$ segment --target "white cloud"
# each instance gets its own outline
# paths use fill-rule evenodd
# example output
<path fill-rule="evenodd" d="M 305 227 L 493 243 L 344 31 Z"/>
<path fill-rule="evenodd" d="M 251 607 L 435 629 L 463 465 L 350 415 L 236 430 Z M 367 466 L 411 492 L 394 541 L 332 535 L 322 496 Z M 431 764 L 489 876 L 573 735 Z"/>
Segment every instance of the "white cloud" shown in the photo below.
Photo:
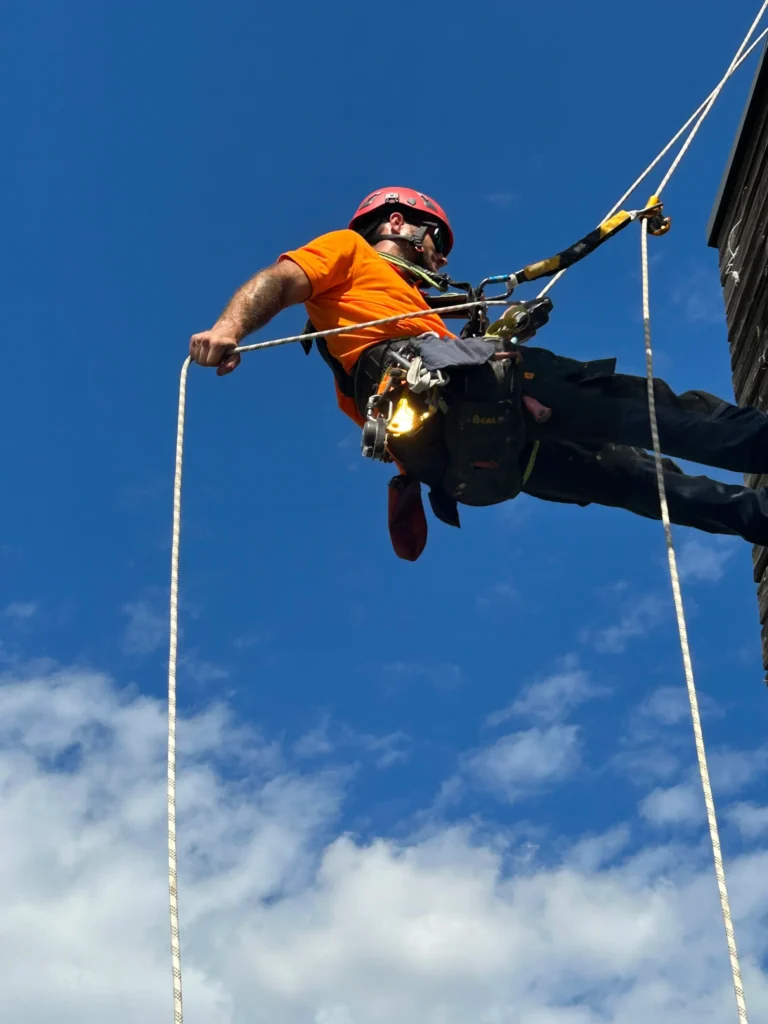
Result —
<path fill-rule="evenodd" d="M 727 563 L 735 552 L 735 545 L 731 542 L 733 538 L 721 538 L 706 540 L 700 537 L 691 537 L 686 539 L 680 549 L 677 561 L 680 580 L 687 581 L 718 582 L 724 575 Z"/>
<path fill-rule="evenodd" d="M 28 620 L 37 613 L 39 606 L 37 602 L 12 602 L 5 607 L 3 614 L 6 618 L 12 619 L 20 622 Z"/>
<path fill-rule="evenodd" d="M 661 687 L 652 692 L 640 708 L 642 714 L 653 719 L 663 725 L 672 725 L 677 724 L 690 716 L 690 704 L 686 688 L 682 685 L 675 687 Z"/>
<path fill-rule="evenodd" d="M 690 764 L 691 736 L 691 714 L 687 690 L 682 679 L 678 685 L 658 687 L 632 709 L 628 717 L 628 729 L 619 740 L 620 750 L 612 759 L 612 765 L 634 784 L 643 787 L 651 783 L 657 784 L 679 778 Z M 721 709 L 709 695 L 700 692 L 698 700 L 701 718 L 723 715 Z M 710 758 L 717 760 L 717 754 L 710 753 Z"/>
<path fill-rule="evenodd" d="M 465 760 L 465 773 L 477 784 L 496 793 L 510 802 L 531 794 L 545 784 L 565 778 L 578 766 L 580 759 L 580 746 L 579 731 L 576 726 L 555 725 L 544 729 L 538 727 L 502 736 L 494 743 L 468 756 Z"/>
<path fill-rule="evenodd" d="M 697 843 L 632 848 L 625 827 L 586 838 L 558 859 L 551 843 L 541 858 L 528 843 L 524 851 L 511 848 L 508 836 L 435 823 L 430 836 L 360 839 L 341 831 L 342 782 L 337 774 L 299 774 L 272 747 L 234 727 L 223 707 L 179 722 L 181 756 L 179 782 L 180 898 L 186 1020 L 192 1024 L 465 1024 L 469 1019 L 488 1024 L 718 1024 L 734 1015 L 733 996 L 710 855 Z M 155 700 L 118 693 L 108 679 L 92 674 L 64 672 L 0 686 L 0 831 L 11 839 L 0 846 L 0 1019 L 31 1024 L 75 1020 L 82 1024 L 127 1024 L 170 1017 L 165 828 L 165 706 Z M 768 1015 L 768 981 L 758 966 L 768 952 L 768 854 L 761 852 L 728 861 L 729 884 L 751 1018 L 759 1021 Z M 236 756 L 221 775 L 213 765 L 223 748 Z"/>
<path fill-rule="evenodd" d="M 375 766 L 382 769 L 407 762 L 410 756 L 411 739 L 403 730 L 381 735 L 370 734 L 352 728 L 346 724 L 334 723 L 329 715 L 325 715 L 318 725 L 306 732 L 293 744 L 292 749 L 295 756 L 302 759 L 309 759 L 325 757 L 332 754 L 339 758 L 347 754 L 360 751 L 369 756 Z"/>
<path fill-rule="evenodd" d="M 657 788 L 641 801 L 640 812 L 644 817 L 654 824 L 662 826 L 668 825 L 697 824 L 704 820 L 705 812 L 703 794 L 699 786 L 698 790 L 693 783 L 682 783 L 668 788 Z"/>
<path fill-rule="evenodd" d="M 574 659 L 566 659 L 564 669 L 536 681 L 525 688 L 517 699 L 505 708 L 495 712 L 487 717 L 486 724 L 493 727 L 503 723 L 514 717 L 527 717 L 539 722 L 550 723 L 564 719 L 574 708 L 590 699 L 607 694 L 607 690 L 596 685 L 591 680 L 590 673 L 576 667 Z"/>
<path fill-rule="evenodd" d="M 187 677 L 200 685 L 216 682 L 221 682 L 230 677 L 230 672 L 224 667 L 197 657 L 196 653 L 191 652 L 180 659 L 179 666 Z"/>
<path fill-rule="evenodd" d="M 624 652 L 630 640 L 644 637 L 660 624 L 669 610 L 669 602 L 652 593 L 628 600 L 626 610 L 617 623 L 587 635 L 587 639 L 591 639 L 596 652 L 609 654 L 619 654 Z"/>
<path fill-rule="evenodd" d="M 748 802 L 744 802 L 732 806 L 727 809 L 726 816 L 739 830 L 744 838 L 753 839 L 768 832 L 768 806 L 759 806 Z"/>
<path fill-rule="evenodd" d="M 293 745 L 293 753 L 300 758 L 312 758 L 326 755 L 332 752 L 334 748 L 329 735 L 330 717 L 326 715 L 319 724 L 302 735 Z"/>
<path fill-rule="evenodd" d="M 698 765 L 687 772 L 687 780 L 671 787 L 654 789 L 640 804 L 641 815 L 658 825 L 693 823 L 703 820 L 705 812 Z M 715 800 L 724 796 L 730 796 L 742 790 L 768 769 L 768 747 L 742 751 L 724 748 L 708 753 L 707 759 L 710 778 Z"/>
<path fill-rule="evenodd" d="M 680 759 L 665 746 L 657 745 L 649 745 L 620 751 L 612 760 L 613 765 L 634 784 L 643 787 L 647 784 L 670 780 L 679 773 Z"/>
<path fill-rule="evenodd" d="M 741 790 L 768 769 L 768 747 L 762 747 L 751 750 L 736 750 L 729 748 L 724 748 L 708 753 L 708 764 L 714 788 L 721 793 L 732 794 Z"/>
<path fill-rule="evenodd" d="M 135 655 L 146 655 L 154 653 L 162 645 L 166 638 L 168 627 L 167 617 L 159 614 L 147 601 L 137 601 L 124 604 L 122 610 L 128 621 L 123 633 L 122 648 L 126 654 Z"/>
<path fill-rule="evenodd" d="M 345 730 L 347 736 L 352 745 L 358 746 L 373 757 L 374 763 L 378 768 L 387 768 L 407 762 L 410 756 L 411 741 L 409 736 L 403 731 L 397 731 L 380 736 L 362 733 L 352 730 Z"/>
<path fill-rule="evenodd" d="M 578 868 L 583 871 L 594 871 L 611 863 L 631 843 L 631 831 L 627 823 L 623 823 L 602 834 L 584 836 L 576 842 L 568 854 L 568 864 Z"/>

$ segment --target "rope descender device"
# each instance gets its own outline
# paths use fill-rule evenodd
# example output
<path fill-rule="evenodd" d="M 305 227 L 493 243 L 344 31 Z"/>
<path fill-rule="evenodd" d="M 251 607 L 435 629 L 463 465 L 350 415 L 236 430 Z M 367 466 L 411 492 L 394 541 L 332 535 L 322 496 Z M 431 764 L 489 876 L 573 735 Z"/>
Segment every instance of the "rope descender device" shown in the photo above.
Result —
<path fill-rule="evenodd" d="M 648 221 L 648 233 L 654 236 L 661 236 L 665 234 L 670 230 L 671 224 L 671 218 L 663 216 L 663 204 L 658 196 L 654 195 L 648 201 L 646 208 L 637 214 L 638 219 L 644 219 Z"/>
<path fill-rule="evenodd" d="M 391 350 L 387 356 L 395 365 L 390 365 L 384 375 L 377 390 L 368 400 L 361 442 L 361 450 L 364 457 L 385 462 L 393 461 L 387 449 L 387 441 L 390 436 L 401 436 L 416 433 L 427 419 L 431 418 L 442 405 L 437 392 L 449 382 L 448 376 L 439 370 L 431 370 L 425 367 L 420 356 L 416 355 L 410 359 L 401 353 Z"/>

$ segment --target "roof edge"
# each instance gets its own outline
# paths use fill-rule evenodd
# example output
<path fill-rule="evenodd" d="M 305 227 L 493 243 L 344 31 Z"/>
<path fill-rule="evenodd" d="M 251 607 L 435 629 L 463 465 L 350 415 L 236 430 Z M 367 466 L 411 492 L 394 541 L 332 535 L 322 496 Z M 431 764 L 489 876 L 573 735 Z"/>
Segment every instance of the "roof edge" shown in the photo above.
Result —
<path fill-rule="evenodd" d="M 759 101 L 763 95 L 768 95 L 768 61 L 766 57 L 768 46 L 768 39 L 763 47 L 761 55 L 743 111 L 714 203 L 707 226 L 707 242 L 710 247 L 718 248 L 718 238 L 731 192 L 735 185 L 750 139 L 750 129 L 759 115 Z"/>

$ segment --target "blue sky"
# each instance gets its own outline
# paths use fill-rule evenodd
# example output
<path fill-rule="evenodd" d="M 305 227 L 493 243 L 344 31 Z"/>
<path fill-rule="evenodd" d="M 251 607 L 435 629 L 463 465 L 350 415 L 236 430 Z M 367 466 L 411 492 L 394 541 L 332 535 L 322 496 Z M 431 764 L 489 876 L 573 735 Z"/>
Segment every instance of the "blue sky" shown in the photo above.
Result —
<path fill-rule="evenodd" d="M 171 495 L 178 373 L 192 333 L 210 326 L 234 288 L 283 251 L 346 223 L 362 195 L 386 183 L 428 190 L 449 210 L 458 240 L 449 268 L 462 280 L 510 271 L 563 247 L 591 228 L 718 81 L 756 12 L 756 3 L 568 4 L 368 8 L 350 5 L 47 3 L 8 11 L 0 71 L 5 97 L 5 332 L 7 340 L 0 559 L 0 820 L 5 839 L 0 857 L 0 1017 L 15 1021 L 171 1018 L 165 887 L 164 745 Z M 465 511 L 460 533 L 431 522 L 428 551 L 415 566 L 396 561 L 385 530 L 387 469 L 360 458 L 358 430 L 337 411 L 327 367 L 291 347 L 247 357 L 232 377 L 190 371 L 182 555 L 179 814 L 186 1015 L 190 1024 L 453 1022 L 556 1024 L 722 1021 L 735 1011 L 701 804 L 661 526 L 606 508 L 573 509 L 521 499 L 502 508 Z M 751 1012 L 768 1013 L 764 915 L 768 912 L 765 699 L 749 546 L 676 529 L 691 641 Z M 665 195 L 674 230 L 652 244 L 652 300 L 657 373 L 678 390 L 702 388 L 732 397 L 718 265 L 705 229 L 755 66 L 755 56 L 728 86 Z M 564 277 L 542 344 L 576 357 L 617 356 L 622 370 L 643 373 L 638 234 L 629 230 Z M 304 311 L 292 309 L 262 333 L 263 340 L 300 330 Z"/>

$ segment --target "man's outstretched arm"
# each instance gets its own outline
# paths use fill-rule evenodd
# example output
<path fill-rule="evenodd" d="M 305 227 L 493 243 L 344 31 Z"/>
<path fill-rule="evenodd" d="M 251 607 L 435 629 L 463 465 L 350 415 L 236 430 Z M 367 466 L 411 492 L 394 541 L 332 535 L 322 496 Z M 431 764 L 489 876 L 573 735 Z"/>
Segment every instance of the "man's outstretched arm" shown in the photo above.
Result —
<path fill-rule="evenodd" d="M 312 287 L 306 273 L 293 260 L 285 259 L 274 264 L 261 271 L 237 290 L 213 327 L 209 330 L 193 335 L 190 341 L 190 357 L 202 366 L 216 366 L 218 375 L 229 373 L 239 365 L 240 354 L 231 352 L 246 336 L 264 326 L 283 309 L 306 301 L 312 295 Z"/>

